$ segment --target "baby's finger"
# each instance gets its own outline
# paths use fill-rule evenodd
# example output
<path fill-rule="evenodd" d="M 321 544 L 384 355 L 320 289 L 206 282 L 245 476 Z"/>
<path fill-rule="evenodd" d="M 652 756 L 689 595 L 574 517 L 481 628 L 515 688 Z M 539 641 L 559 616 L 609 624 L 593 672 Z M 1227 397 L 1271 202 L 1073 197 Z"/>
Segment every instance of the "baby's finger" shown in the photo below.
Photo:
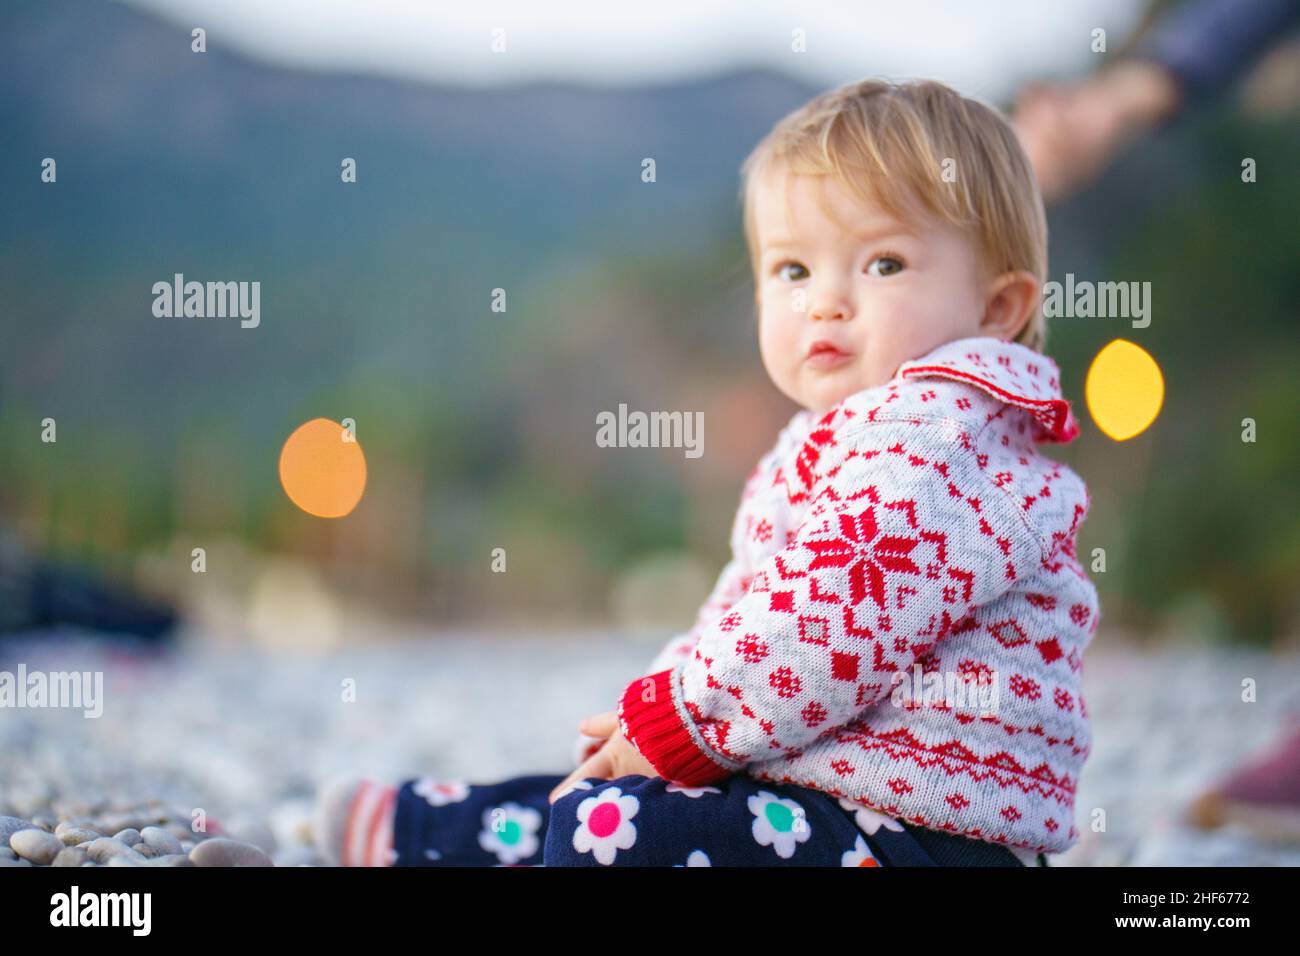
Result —
<path fill-rule="evenodd" d="M 548 796 L 548 804 L 553 804 L 560 794 L 566 791 L 580 778 L 577 770 L 562 781 L 557 787 L 552 790 Z"/>
<path fill-rule="evenodd" d="M 607 757 L 602 756 L 603 751 L 594 755 L 579 767 L 552 790 L 548 797 L 548 803 L 554 804 L 555 800 L 574 784 L 588 777 L 609 778 L 609 762 Z"/>
<path fill-rule="evenodd" d="M 590 736 L 602 738 L 609 737 L 618 730 L 619 726 L 617 715 L 613 710 L 585 717 L 579 724 L 579 730 Z"/>

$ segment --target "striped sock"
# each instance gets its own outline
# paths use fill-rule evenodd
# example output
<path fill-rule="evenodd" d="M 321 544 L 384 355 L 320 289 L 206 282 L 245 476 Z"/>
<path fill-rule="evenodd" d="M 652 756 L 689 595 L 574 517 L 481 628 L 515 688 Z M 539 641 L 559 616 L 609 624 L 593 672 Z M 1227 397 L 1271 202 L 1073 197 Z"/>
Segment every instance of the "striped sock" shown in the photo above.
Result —
<path fill-rule="evenodd" d="M 335 781 L 323 788 L 317 806 L 315 833 L 318 849 L 325 858 L 340 866 L 387 866 L 393 863 L 393 827 L 398 789 L 369 779 L 349 778 Z"/>

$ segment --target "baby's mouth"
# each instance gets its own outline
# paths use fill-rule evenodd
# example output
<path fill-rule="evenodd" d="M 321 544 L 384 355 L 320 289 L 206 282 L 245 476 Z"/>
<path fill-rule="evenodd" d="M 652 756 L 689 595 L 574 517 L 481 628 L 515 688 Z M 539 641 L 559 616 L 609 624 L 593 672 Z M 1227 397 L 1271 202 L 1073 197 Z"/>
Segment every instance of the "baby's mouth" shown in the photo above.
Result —
<path fill-rule="evenodd" d="M 848 361 L 852 355 L 830 342 L 822 340 L 813 343 L 804 360 L 812 367 L 818 369 L 828 369 L 837 367 Z"/>

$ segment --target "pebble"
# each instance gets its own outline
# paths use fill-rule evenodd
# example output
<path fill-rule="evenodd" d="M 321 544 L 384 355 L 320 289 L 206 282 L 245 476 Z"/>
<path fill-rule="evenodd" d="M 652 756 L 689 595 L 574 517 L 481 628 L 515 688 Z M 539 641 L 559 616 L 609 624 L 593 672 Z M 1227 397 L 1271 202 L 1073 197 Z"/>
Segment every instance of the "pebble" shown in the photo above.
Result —
<path fill-rule="evenodd" d="M 68 846 L 61 850 L 50 865 L 54 867 L 75 867 L 80 866 L 87 861 L 87 856 L 86 851 L 78 847 Z"/>
<path fill-rule="evenodd" d="M 29 867 L 33 866 L 30 860 L 22 859 L 8 859 L 0 858 L 0 868 L 7 867 Z"/>
<path fill-rule="evenodd" d="M 154 826 L 144 828 L 141 832 L 142 839 L 145 844 L 160 855 L 172 855 L 184 853 L 179 838 L 167 830 Z"/>
<path fill-rule="evenodd" d="M 277 848 L 277 840 L 271 827 L 261 821 L 245 817 L 238 817 L 225 823 L 226 836 L 238 842 L 247 843 L 257 847 L 269 855 L 274 853 Z"/>
<path fill-rule="evenodd" d="M 7 846 L 12 835 L 18 831 L 31 829 L 33 825 L 31 821 L 22 818 L 9 816 L 0 816 L 0 845 Z"/>
<path fill-rule="evenodd" d="M 72 846 L 77 846 L 100 838 L 101 834 L 93 830 L 79 826 L 75 826 L 64 828 L 62 824 L 55 831 L 55 835 L 60 838 L 65 845 Z"/>
<path fill-rule="evenodd" d="M 48 832 L 52 832 L 58 821 L 48 816 L 41 815 L 32 817 L 32 823 L 37 827 Z"/>
<path fill-rule="evenodd" d="M 186 825 L 174 823 L 168 823 L 163 828 L 179 841 L 190 839 L 193 835 L 193 831 Z"/>
<path fill-rule="evenodd" d="M 132 853 L 130 854 L 120 854 L 110 857 L 105 865 L 113 867 L 138 867 L 146 865 L 145 859 L 139 854 Z"/>
<path fill-rule="evenodd" d="M 8 846 L 0 847 L 0 859 L 16 859 L 17 855 Z"/>
<path fill-rule="evenodd" d="M 10 846 L 19 856 L 39 865 L 49 865 L 64 847 L 63 842 L 52 833 L 39 829 L 29 829 L 16 832 L 10 838 Z"/>
<path fill-rule="evenodd" d="M 161 867 L 191 867 L 195 865 L 188 856 L 181 854 L 169 854 L 156 857 L 150 860 L 147 865 Z"/>
<path fill-rule="evenodd" d="M 129 846 L 134 846 L 142 841 L 141 831 L 135 828 L 126 828 L 114 833 L 113 838 L 122 842 Z"/>
<path fill-rule="evenodd" d="M 117 856 L 128 855 L 139 859 L 143 859 L 133 848 L 113 838 L 102 837 L 90 843 L 86 850 L 88 856 L 93 862 L 105 863 L 110 859 Z"/>
<path fill-rule="evenodd" d="M 138 817 L 128 814 L 110 814 L 100 819 L 102 826 L 97 828 L 102 832 L 115 833 L 128 829 L 137 829 L 145 824 Z"/>
<path fill-rule="evenodd" d="M 265 867 L 274 865 L 269 856 L 256 846 L 223 837 L 215 837 L 201 842 L 190 852 L 189 857 L 196 867 L 237 867 L 246 866 Z"/>

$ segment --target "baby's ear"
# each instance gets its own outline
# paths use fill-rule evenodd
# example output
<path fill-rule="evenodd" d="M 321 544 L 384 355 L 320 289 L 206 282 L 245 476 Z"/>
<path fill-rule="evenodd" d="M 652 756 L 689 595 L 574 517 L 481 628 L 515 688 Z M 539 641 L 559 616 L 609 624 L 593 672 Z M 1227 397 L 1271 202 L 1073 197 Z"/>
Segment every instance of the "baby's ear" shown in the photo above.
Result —
<path fill-rule="evenodd" d="M 1004 273 L 991 280 L 986 293 L 985 310 L 979 327 L 983 334 L 1006 341 L 1014 341 L 1039 308 L 1041 297 L 1041 286 L 1037 278 L 1027 271 L 1019 270 Z"/>

